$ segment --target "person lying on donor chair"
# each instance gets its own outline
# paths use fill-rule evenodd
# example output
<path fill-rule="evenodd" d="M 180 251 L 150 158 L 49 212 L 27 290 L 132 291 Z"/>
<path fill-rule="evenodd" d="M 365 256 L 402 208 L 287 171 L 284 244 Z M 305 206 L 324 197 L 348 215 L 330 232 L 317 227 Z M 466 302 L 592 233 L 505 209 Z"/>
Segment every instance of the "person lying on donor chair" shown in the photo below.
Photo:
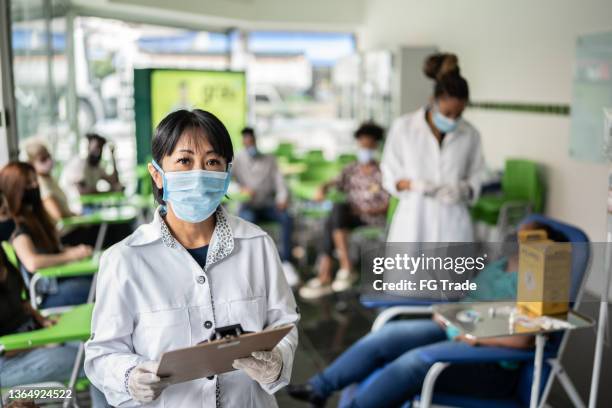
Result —
<path fill-rule="evenodd" d="M 318 407 L 323 407 L 332 394 L 352 384 L 361 382 L 378 370 L 368 381 L 367 385 L 360 387 L 343 407 L 359 408 L 400 406 L 420 392 L 426 375 L 432 364 L 421 359 L 420 352 L 426 349 L 461 347 L 459 341 L 474 346 L 497 346 L 515 348 L 533 348 L 533 337 L 524 335 L 475 340 L 459 334 L 458 328 L 447 326 L 441 318 L 435 314 L 431 319 L 400 320 L 389 322 L 380 329 L 365 336 L 348 349 L 323 371 L 311 377 L 308 383 L 288 386 L 288 392 L 293 398 L 309 402 Z M 485 398 L 502 398 L 511 394 L 515 389 L 520 374 L 519 365 L 511 362 L 451 365 L 443 371 L 436 383 L 436 391 L 477 396 Z M 499 259 L 487 265 L 475 279 L 479 289 L 470 293 L 463 301 L 515 300 L 517 287 L 518 253 Z M 529 223 L 521 226 L 521 230 L 545 230 L 552 241 L 564 241 L 560 234 L 539 223 Z"/>

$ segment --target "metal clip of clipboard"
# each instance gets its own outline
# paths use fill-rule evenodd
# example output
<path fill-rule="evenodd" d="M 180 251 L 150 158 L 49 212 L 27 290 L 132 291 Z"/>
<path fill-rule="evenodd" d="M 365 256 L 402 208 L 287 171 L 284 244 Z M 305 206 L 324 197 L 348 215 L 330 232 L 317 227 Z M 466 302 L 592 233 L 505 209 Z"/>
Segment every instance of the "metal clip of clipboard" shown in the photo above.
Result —
<path fill-rule="evenodd" d="M 209 339 L 203 340 L 197 344 L 203 344 L 212 341 L 230 338 L 233 337 L 238 337 L 244 334 L 248 334 L 253 332 L 243 330 L 241 324 L 236 324 L 220 327 L 215 329 L 214 332 Z"/>

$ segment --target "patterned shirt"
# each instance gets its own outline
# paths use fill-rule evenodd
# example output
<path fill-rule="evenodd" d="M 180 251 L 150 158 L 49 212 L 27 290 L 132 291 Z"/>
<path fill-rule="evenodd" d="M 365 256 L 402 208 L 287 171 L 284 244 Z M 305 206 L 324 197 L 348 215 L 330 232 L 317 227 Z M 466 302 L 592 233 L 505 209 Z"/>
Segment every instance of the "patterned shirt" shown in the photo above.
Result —
<path fill-rule="evenodd" d="M 386 220 L 386 214 L 371 215 L 364 212 L 388 207 L 389 195 L 383 188 L 382 183 L 382 174 L 379 164 L 376 162 L 372 164 L 364 165 L 357 163 L 348 164 L 343 170 L 337 183 L 338 189 L 346 194 L 347 202 L 351 208 L 357 211 L 361 220 L 368 225 L 384 225 Z"/>

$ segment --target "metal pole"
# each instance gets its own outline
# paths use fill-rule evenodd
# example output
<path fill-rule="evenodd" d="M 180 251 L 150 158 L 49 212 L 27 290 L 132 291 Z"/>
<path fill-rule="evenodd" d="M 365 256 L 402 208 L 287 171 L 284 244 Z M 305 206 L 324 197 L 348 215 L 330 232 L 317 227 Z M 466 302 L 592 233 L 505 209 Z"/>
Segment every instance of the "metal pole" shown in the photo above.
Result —
<path fill-rule="evenodd" d="M 602 288 L 598 323 L 592 376 L 589 400 L 589 408 L 596 408 L 598 390 L 603 354 L 604 336 L 608 319 L 608 297 L 610 281 L 610 275 L 612 271 L 610 248 L 612 241 L 612 233 L 608 232 L 608 241 L 606 249 L 606 255 L 604 283 Z"/>
<path fill-rule="evenodd" d="M 45 31 L 46 70 L 47 74 L 47 96 L 48 100 L 47 109 L 48 130 L 57 122 L 57 115 L 56 96 L 54 84 L 54 79 L 53 64 L 54 54 L 52 36 L 53 36 L 51 22 L 53 15 L 51 0 L 44 0 L 43 5 L 43 15 Z M 54 131 L 54 141 L 49 140 L 52 146 L 56 145 L 57 141 L 57 135 Z M 47 137 L 52 136 L 47 133 Z"/>
<path fill-rule="evenodd" d="M 537 408 L 538 406 L 539 393 L 543 361 L 544 345 L 545 347 L 546 338 L 544 334 L 538 334 L 536 337 L 536 347 L 534 359 L 534 369 L 532 386 L 530 400 L 530 408 Z"/>
<path fill-rule="evenodd" d="M 11 13 L 10 0 L 0 0 L 0 97 L 1 101 L 0 106 L 0 150 L 4 152 L 0 157 L 0 166 L 5 161 L 18 159 L 18 137 L 16 115 L 16 103 L 14 95 L 13 64 L 11 33 Z"/>
<path fill-rule="evenodd" d="M 75 40 L 74 26 L 75 16 L 75 11 L 71 8 L 67 11 L 66 20 L 66 44 L 67 74 L 67 86 L 66 109 L 69 128 L 72 134 L 73 142 L 73 153 L 78 153 L 79 130 L 78 117 L 78 102 L 76 82 Z"/>

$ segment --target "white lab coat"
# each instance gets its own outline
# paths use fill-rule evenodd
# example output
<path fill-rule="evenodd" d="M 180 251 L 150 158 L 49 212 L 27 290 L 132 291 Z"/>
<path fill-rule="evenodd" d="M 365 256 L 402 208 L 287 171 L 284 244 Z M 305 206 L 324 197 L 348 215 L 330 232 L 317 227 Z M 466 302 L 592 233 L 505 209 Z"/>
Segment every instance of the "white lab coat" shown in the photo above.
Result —
<path fill-rule="evenodd" d="M 481 178 L 484 166 L 479 133 L 468 121 L 461 119 L 456 130 L 446 135 L 440 147 L 425 119 L 425 109 L 421 108 L 415 112 L 400 117 L 392 125 L 385 145 L 381 164 L 384 188 L 400 200 L 394 215 L 387 238 L 387 242 L 469 242 L 473 240 L 473 228 L 466 202 L 449 205 L 419 192 L 407 191 L 397 192 L 396 183 L 402 179 L 431 181 L 434 185 L 455 184 L 465 180 L 473 190 L 472 200 L 476 199 L 480 191 Z"/>
<path fill-rule="evenodd" d="M 204 271 L 186 250 L 172 237 L 158 210 L 152 222 L 141 226 L 131 235 L 106 251 L 101 259 L 97 285 L 97 298 L 93 313 L 91 339 L 85 344 L 85 372 L 93 384 L 104 392 L 109 403 L 119 407 L 141 406 L 130 395 L 126 387 L 126 374 L 131 367 L 148 360 L 158 360 L 164 351 L 191 346 L 210 338 L 215 328 L 240 323 L 245 331 L 260 331 L 268 327 L 298 322 L 299 315 L 294 297 L 285 279 L 277 251 L 271 238 L 257 226 L 230 215 L 221 208 L 216 213 L 217 221 L 207 256 L 207 265 Z M 252 380 L 243 371 L 235 371 L 217 376 L 169 386 L 158 398 L 146 407 L 277 407 L 277 402 L 272 394 L 289 383 L 298 337 L 295 327 L 278 345 L 283 358 L 283 368 L 279 379 L 272 384 L 262 385 Z"/>

